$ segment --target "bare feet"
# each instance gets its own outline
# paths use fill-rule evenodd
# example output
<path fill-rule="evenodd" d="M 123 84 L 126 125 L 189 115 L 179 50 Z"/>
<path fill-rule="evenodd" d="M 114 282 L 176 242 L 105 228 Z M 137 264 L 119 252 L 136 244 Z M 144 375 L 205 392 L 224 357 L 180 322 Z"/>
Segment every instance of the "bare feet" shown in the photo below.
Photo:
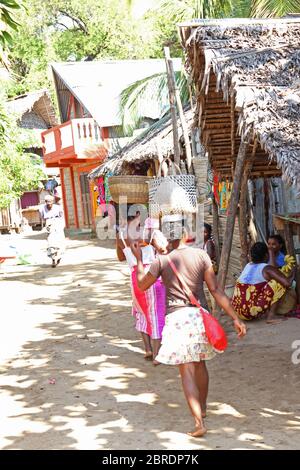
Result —
<path fill-rule="evenodd" d="M 197 438 L 202 437 L 205 433 L 206 435 L 207 429 L 204 427 L 196 427 L 195 430 L 191 431 L 187 433 L 189 436 Z"/>
<path fill-rule="evenodd" d="M 153 361 L 153 365 L 156 366 L 160 365 L 162 363 L 158 362 L 155 358 Z"/>
<path fill-rule="evenodd" d="M 207 412 L 206 414 L 207 409 L 206 411 L 206 406 L 201 406 L 201 414 L 202 418 L 206 418 Z"/>
<path fill-rule="evenodd" d="M 153 355 L 152 351 L 146 351 L 144 357 L 145 360 L 152 361 L 153 359 Z"/>

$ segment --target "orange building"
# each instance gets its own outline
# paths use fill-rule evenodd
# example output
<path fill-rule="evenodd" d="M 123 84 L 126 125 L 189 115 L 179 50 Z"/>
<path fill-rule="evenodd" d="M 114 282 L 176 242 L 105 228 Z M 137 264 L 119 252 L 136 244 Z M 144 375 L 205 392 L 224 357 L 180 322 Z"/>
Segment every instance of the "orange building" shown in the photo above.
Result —
<path fill-rule="evenodd" d="M 64 209 L 67 229 L 92 229 L 94 225 L 96 209 L 91 184 L 87 176 L 89 172 L 104 161 L 109 152 L 113 153 L 129 140 L 122 133 L 122 121 L 120 115 L 120 93 L 129 85 L 152 75 L 165 72 L 165 61 L 158 59 L 148 60 L 100 61 L 53 64 L 52 69 L 60 115 L 61 124 L 44 131 L 42 135 L 44 161 L 47 167 L 58 167 L 60 171 Z M 162 109 L 161 104 L 145 99 L 142 105 L 142 113 L 144 117 L 153 120 L 160 118 Z M 175 62 L 175 70 L 180 69 L 181 63 L 178 58 Z"/>

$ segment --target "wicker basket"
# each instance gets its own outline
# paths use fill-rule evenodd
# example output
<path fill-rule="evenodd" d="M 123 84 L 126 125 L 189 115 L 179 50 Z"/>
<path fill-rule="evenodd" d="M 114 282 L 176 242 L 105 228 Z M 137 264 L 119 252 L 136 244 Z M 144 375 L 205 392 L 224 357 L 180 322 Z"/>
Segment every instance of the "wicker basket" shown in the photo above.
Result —
<path fill-rule="evenodd" d="M 134 203 L 147 204 L 149 200 L 149 191 L 147 182 L 151 180 L 153 177 L 141 176 L 132 176 L 113 176 L 108 179 L 108 183 L 111 197 L 114 202 L 119 203 L 121 197 L 127 198 L 127 203 Z"/>
<path fill-rule="evenodd" d="M 174 167 L 176 167 L 179 174 L 162 177 L 160 176 L 153 178 L 149 183 L 149 191 L 150 213 L 152 217 L 155 217 L 179 213 L 195 213 L 197 209 L 197 202 L 195 180 L 194 175 L 187 175 L 181 174 L 180 170 L 177 166 L 173 164 Z M 160 168 L 158 174 L 160 175 Z"/>

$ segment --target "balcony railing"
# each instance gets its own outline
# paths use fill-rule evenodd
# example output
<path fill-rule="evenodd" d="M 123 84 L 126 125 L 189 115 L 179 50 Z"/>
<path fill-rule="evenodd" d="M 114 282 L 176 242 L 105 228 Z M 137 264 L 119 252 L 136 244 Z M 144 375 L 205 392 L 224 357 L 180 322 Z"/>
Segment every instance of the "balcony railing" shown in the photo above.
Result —
<path fill-rule="evenodd" d="M 73 119 L 67 122 L 43 132 L 42 135 L 44 160 L 46 164 L 65 164 L 77 161 L 103 158 L 107 151 L 102 138 L 101 130 L 97 123 L 92 118 L 83 118 L 81 119 Z"/>

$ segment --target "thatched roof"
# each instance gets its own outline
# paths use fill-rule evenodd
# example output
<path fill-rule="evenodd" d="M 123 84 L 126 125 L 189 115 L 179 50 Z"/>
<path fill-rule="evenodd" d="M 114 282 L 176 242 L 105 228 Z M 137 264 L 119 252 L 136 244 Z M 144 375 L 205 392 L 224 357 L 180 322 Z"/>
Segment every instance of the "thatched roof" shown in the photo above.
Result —
<path fill-rule="evenodd" d="M 171 117 L 167 115 L 150 127 L 115 154 L 111 158 L 91 172 L 89 176 L 91 178 L 95 178 L 104 174 L 111 172 L 115 175 L 127 174 L 128 166 L 142 162 L 152 160 L 158 160 L 159 153 L 163 157 L 167 157 L 173 155 L 174 150 Z M 193 112 L 189 109 L 185 111 L 185 116 L 188 126 L 191 127 L 193 119 Z M 180 130 L 180 122 L 178 119 L 178 126 Z"/>
<path fill-rule="evenodd" d="M 236 157 L 240 140 L 237 135 L 252 143 L 256 137 L 261 146 L 249 148 L 248 160 L 252 159 L 253 163 L 251 176 L 275 176 L 283 174 L 284 179 L 300 187 L 300 18 L 279 20 L 214 20 L 180 25 L 181 39 L 187 55 L 187 67 L 193 77 L 198 93 L 197 119 L 202 130 L 202 140 L 208 151 L 213 167 L 222 174 L 231 177 L 232 163 Z"/>
<path fill-rule="evenodd" d="M 40 91 L 29 93 L 25 95 L 22 95 L 7 103 L 7 107 L 9 111 L 15 114 L 19 117 L 19 123 L 20 127 L 31 129 L 43 129 L 52 127 L 57 125 L 58 121 L 55 113 L 55 109 L 48 91 L 46 90 L 40 90 Z"/>

